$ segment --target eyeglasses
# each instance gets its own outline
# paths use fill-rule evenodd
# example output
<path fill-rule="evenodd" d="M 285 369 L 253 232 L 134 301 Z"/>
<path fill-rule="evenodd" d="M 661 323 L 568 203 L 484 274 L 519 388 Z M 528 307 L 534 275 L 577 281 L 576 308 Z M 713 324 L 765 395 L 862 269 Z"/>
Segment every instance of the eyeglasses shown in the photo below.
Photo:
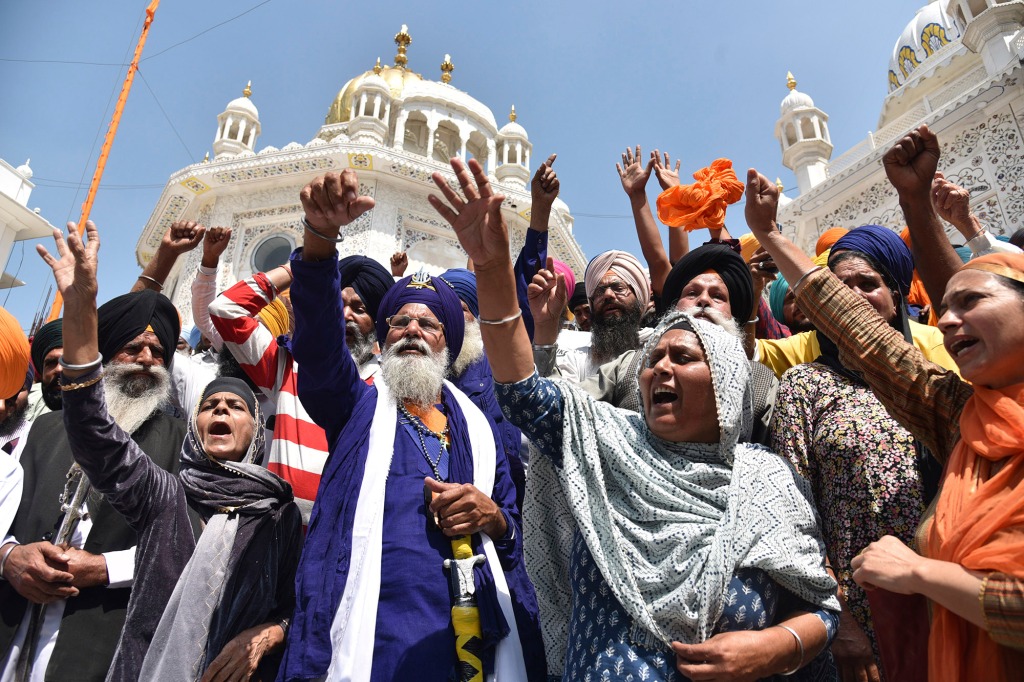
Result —
<path fill-rule="evenodd" d="M 625 283 L 621 281 L 613 281 L 606 284 L 600 285 L 596 288 L 593 294 L 592 299 L 596 300 L 602 296 L 606 291 L 610 291 L 616 298 L 621 299 L 626 298 L 633 290 Z"/>
<path fill-rule="evenodd" d="M 393 315 L 385 319 L 390 328 L 399 329 L 405 329 L 411 322 L 415 321 L 421 330 L 428 334 L 435 336 L 443 332 L 444 326 L 439 320 L 429 317 L 417 317 L 406 315 Z"/>

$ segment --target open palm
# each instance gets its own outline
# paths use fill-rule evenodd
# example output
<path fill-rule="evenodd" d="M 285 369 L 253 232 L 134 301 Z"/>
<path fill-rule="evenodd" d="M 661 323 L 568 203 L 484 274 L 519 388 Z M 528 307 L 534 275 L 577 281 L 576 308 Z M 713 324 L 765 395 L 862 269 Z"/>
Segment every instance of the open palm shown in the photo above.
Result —
<path fill-rule="evenodd" d="M 98 230 L 92 221 L 87 221 L 86 226 L 87 243 L 83 244 L 75 223 L 69 222 L 67 240 L 59 229 L 54 229 L 53 236 L 59 258 L 54 258 L 42 244 L 36 246 L 37 252 L 51 269 L 59 292 L 67 304 L 95 300 L 98 288 L 96 278 L 99 244 Z"/>
<path fill-rule="evenodd" d="M 508 231 L 501 214 L 501 205 L 505 196 L 493 192 L 482 166 L 474 159 L 469 159 L 468 168 L 459 158 L 452 158 L 451 165 L 462 190 L 464 198 L 449 186 L 440 173 L 433 173 L 434 182 L 444 196 L 445 201 L 433 194 L 428 197 L 431 204 L 452 227 L 462 246 L 474 263 L 476 270 L 484 269 L 510 260 Z"/>

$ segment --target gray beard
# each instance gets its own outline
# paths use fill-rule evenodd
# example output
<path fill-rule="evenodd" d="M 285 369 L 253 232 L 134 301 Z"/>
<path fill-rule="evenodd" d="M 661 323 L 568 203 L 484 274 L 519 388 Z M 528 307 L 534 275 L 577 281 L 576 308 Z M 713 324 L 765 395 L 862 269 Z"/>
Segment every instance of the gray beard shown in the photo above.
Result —
<path fill-rule="evenodd" d="M 472 364 L 484 356 L 484 348 L 479 323 L 476 319 L 465 324 L 465 329 L 462 347 L 459 356 L 453 364 L 451 371 L 453 376 L 459 376 Z"/>
<path fill-rule="evenodd" d="M 409 401 L 418 406 L 427 407 L 434 405 L 441 391 L 449 363 L 447 347 L 438 353 L 432 353 L 424 341 L 417 339 L 403 339 L 385 348 L 381 360 L 381 373 L 385 383 L 397 401 Z M 412 347 L 421 348 L 427 355 L 399 355 L 401 351 Z"/>
<path fill-rule="evenodd" d="M 349 346 L 350 354 L 357 366 L 361 367 L 365 363 L 372 358 L 376 338 L 374 330 L 364 335 L 360 332 L 357 325 L 353 322 L 346 322 L 346 329 L 352 332 L 354 337 L 353 341 Z"/>
<path fill-rule="evenodd" d="M 745 339 L 743 332 L 734 318 L 727 316 L 715 308 L 695 306 L 684 310 L 684 312 L 694 316 L 703 315 L 707 320 L 722 328 L 728 333 L 739 340 L 742 343 Z"/>
<path fill-rule="evenodd" d="M 105 365 L 103 386 L 107 410 L 116 423 L 128 434 L 132 434 L 170 399 L 171 391 L 171 382 L 169 370 L 161 366 L 146 367 L 135 363 L 112 363 Z M 133 375 L 141 371 L 146 371 L 149 376 L 143 377 Z"/>
<path fill-rule="evenodd" d="M 601 364 L 617 357 L 626 351 L 639 349 L 641 345 L 639 339 L 639 326 L 642 315 L 642 309 L 638 305 L 633 309 L 625 311 L 621 315 L 611 319 L 596 315 L 592 317 L 591 332 L 591 346 L 590 353 L 592 361 L 595 365 Z"/>

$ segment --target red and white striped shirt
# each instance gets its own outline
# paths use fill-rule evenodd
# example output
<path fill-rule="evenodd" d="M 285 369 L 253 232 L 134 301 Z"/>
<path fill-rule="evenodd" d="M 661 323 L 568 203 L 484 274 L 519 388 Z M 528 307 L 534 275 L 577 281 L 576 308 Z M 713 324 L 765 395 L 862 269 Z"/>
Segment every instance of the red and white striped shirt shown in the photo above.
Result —
<path fill-rule="evenodd" d="M 277 410 L 267 465 L 268 469 L 290 483 L 305 526 L 308 522 L 328 453 L 328 445 L 324 430 L 312 421 L 298 398 L 297 385 L 298 366 L 288 349 L 280 345 L 270 331 L 255 319 L 257 314 L 275 298 L 274 288 L 262 272 L 237 283 L 217 297 L 209 308 L 212 321 L 227 347 L 250 378 L 276 406 Z M 370 384 L 379 367 L 374 358 L 360 366 L 360 377 Z"/>

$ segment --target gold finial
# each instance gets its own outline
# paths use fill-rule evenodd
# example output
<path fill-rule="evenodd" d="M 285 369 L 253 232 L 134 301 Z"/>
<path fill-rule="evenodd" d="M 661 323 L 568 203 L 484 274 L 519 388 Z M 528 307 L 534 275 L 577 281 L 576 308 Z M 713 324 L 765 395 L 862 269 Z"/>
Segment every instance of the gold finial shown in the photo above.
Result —
<path fill-rule="evenodd" d="M 796 86 L 797 86 L 797 82 L 791 72 L 787 72 L 787 86 L 790 91 L 795 90 Z"/>
<path fill-rule="evenodd" d="M 373 66 L 373 71 L 376 75 L 380 75 L 382 72 L 381 60 L 379 56 L 374 67 Z"/>
<path fill-rule="evenodd" d="M 780 194 L 784 191 L 784 186 L 781 180 L 781 178 L 777 177 L 776 181 L 776 185 Z"/>
<path fill-rule="evenodd" d="M 252 92 L 251 85 L 251 79 L 247 84 L 243 91 L 243 96 L 247 97 L 247 98 L 251 96 Z"/>
<path fill-rule="evenodd" d="M 514 105 L 512 105 L 511 110 L 509 117 L 509 121 L 511 122 L 515 122 L 517 118 L 517 116 Z"/>
<path fill-rule="evenodd" d="M 449 54 L 445 54 L 444 60 L 440 67 L 442 74 L 441 79 L 443 83 L 450 83 L 452 77 L 451 74 L 455 68 L 452 62 Z"/>
<path fill-rule="evenodd" d="M 398 51 L 395 60 L 395 65 L 404 69 L 408 60 L 406 53 L 408 46 L 413 41 L 408 32 L 407 26 L 403 24 L 399 33 L 394 36 L 394 41 L 398 46 Z"/>
<path fill-rule="evenodd" d="M 204 157 L 203 162 L 204 163 L 209 163 L 209 151 L 207 151 Z"/>

